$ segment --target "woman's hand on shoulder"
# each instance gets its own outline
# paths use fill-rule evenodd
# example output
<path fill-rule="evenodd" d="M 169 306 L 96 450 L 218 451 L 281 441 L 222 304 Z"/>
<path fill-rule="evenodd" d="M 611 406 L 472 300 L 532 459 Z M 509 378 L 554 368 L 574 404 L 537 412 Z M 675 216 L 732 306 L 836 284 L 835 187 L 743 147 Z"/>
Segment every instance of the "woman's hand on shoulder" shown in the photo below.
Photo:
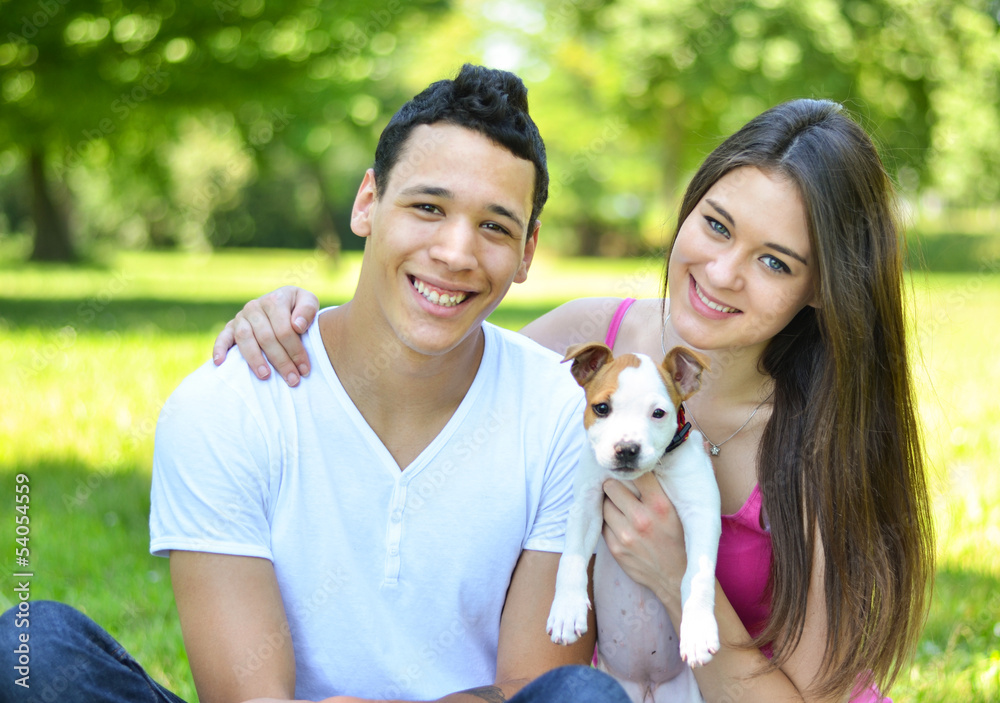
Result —
<path fill-rule="evenodd" d="M 217 366 L 223 362 L 228 351 L 235 343 L 246 361 L 257 377 L 263 380 L 270 376 L 270 362 L 289 386 L 297 385 L 301 376 L 307 376 L 310 370 L 309 358 L 300 337 L 311 325 L 319 309 L 318 298 L 310 292 L 295 286 L 285 286 L 247 303 L 234 319 L 227 323 L 216 339 L 213 349 L 213 360 Z"/>
<path fill-rule="evenodd" d="M 617 298 L 595 298 L 574 299 L 556 308 L 530 323 L 520 330 L 521 333 L 542 345 L 560 354 L 564 354 L 567 348 L 575 343 L 604 340 L 610 323 L 615 311 L 623 299 Z"/>

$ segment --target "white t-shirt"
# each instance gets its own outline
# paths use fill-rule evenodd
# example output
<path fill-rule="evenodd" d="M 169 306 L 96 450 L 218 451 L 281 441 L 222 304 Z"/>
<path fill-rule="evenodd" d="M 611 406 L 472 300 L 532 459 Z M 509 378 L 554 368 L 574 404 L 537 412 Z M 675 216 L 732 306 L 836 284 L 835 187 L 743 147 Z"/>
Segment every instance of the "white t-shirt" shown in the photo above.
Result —
<path fill-rule="evenodd" d="M 166 557 L 172 549 L 262 557 L 273 562 L 294 644 L 297 698 L 314 699 L 336 695 L 423 699 L 494 682 L 500 618 L 512 572 L 522 549 L 560 552 L 572 493 L 572 475 L 585 439 L 582 424 L 583 393 L 556 355 L 521 336 L 485 323 L 485 347 L 481 365 L 468 393 L 442 432 L 402 471 L 349 398 L 335 373 L 315 323 L 304 337 L 314 370 L 292 389 L 274 374 L 264 382 L 254 378 L 235 349 L 219 369 L 207 362 L 180 385 L 161 411 L 155 444 L 150 525 L 152 554 Z M 273 642 L 247 642 L 246 669 L 259 666 Z M 371 379 L 392 360 L 375 357 L 364 375 Z"/>

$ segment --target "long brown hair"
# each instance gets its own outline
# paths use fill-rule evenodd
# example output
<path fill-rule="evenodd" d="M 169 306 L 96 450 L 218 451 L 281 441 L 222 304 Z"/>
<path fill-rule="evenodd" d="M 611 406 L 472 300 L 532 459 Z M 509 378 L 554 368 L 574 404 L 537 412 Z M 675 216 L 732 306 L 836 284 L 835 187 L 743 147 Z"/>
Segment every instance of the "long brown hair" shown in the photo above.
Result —
<path fill-rule="evenodd" d="M 755 646 L 772 645 L 774 667 L 785 662 L 803 634 L 806 601 L 817 536 L 825 555 L 824 591 L 828 623 L 824 661 L 813 687 L 818 694 L 849 693 L 856 685 L 874 682 L 886 692 L 911 656 L 925 619 L 934 567 L 934 540 L 906 339 L 903 298 L 903 247 L 895 216 L 891 183 L 870 137 L 833 102 L 802 99 L 782 104 L 756 117 L 712 152 L 689 184 L 679 215 L 677 230 L 715 182 L 732 170 L 747 165 L 788 178 L 797 185 L 806 209 L 811 247 L 818 262 L 819 307 L 805 307 L 767 346 L 758 364 L 775 381 L 774 406 L 757 454 L 758 479 L 774 548 L 769 582 L 771 615 Z"/>

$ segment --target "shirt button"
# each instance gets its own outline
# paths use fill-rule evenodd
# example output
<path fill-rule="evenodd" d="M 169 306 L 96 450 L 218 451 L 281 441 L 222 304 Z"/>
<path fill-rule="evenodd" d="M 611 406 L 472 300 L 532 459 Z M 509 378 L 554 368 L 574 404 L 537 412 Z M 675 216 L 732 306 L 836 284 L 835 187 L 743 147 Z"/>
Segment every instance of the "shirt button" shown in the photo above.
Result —
<path fill-rule="evenodd" d="M 398 548 L 396 545 L 392 545 L 389 550 L 389 555 L 394 556 L 398 555 Z"/>
<path fill-rule="evenodd" d="M 402 510 L 396 510 L 391 514 L 391 518 L 393 522 L 397 523 L 401 522 L 402 516 Z"/>

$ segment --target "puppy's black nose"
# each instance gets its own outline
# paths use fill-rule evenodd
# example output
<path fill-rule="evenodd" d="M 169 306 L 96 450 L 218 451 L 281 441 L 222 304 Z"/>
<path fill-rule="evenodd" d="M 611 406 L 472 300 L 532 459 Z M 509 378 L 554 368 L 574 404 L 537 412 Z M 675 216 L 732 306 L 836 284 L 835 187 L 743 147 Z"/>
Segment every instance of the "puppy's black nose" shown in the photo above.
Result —
<path fill-rule="evenodd" d="M 639 455 L 641 448 L 640 444 L 635 442 L 623 442 L 615 445 L 615 454 L 617 459 L 623 461 L 633 460 Z"/>

